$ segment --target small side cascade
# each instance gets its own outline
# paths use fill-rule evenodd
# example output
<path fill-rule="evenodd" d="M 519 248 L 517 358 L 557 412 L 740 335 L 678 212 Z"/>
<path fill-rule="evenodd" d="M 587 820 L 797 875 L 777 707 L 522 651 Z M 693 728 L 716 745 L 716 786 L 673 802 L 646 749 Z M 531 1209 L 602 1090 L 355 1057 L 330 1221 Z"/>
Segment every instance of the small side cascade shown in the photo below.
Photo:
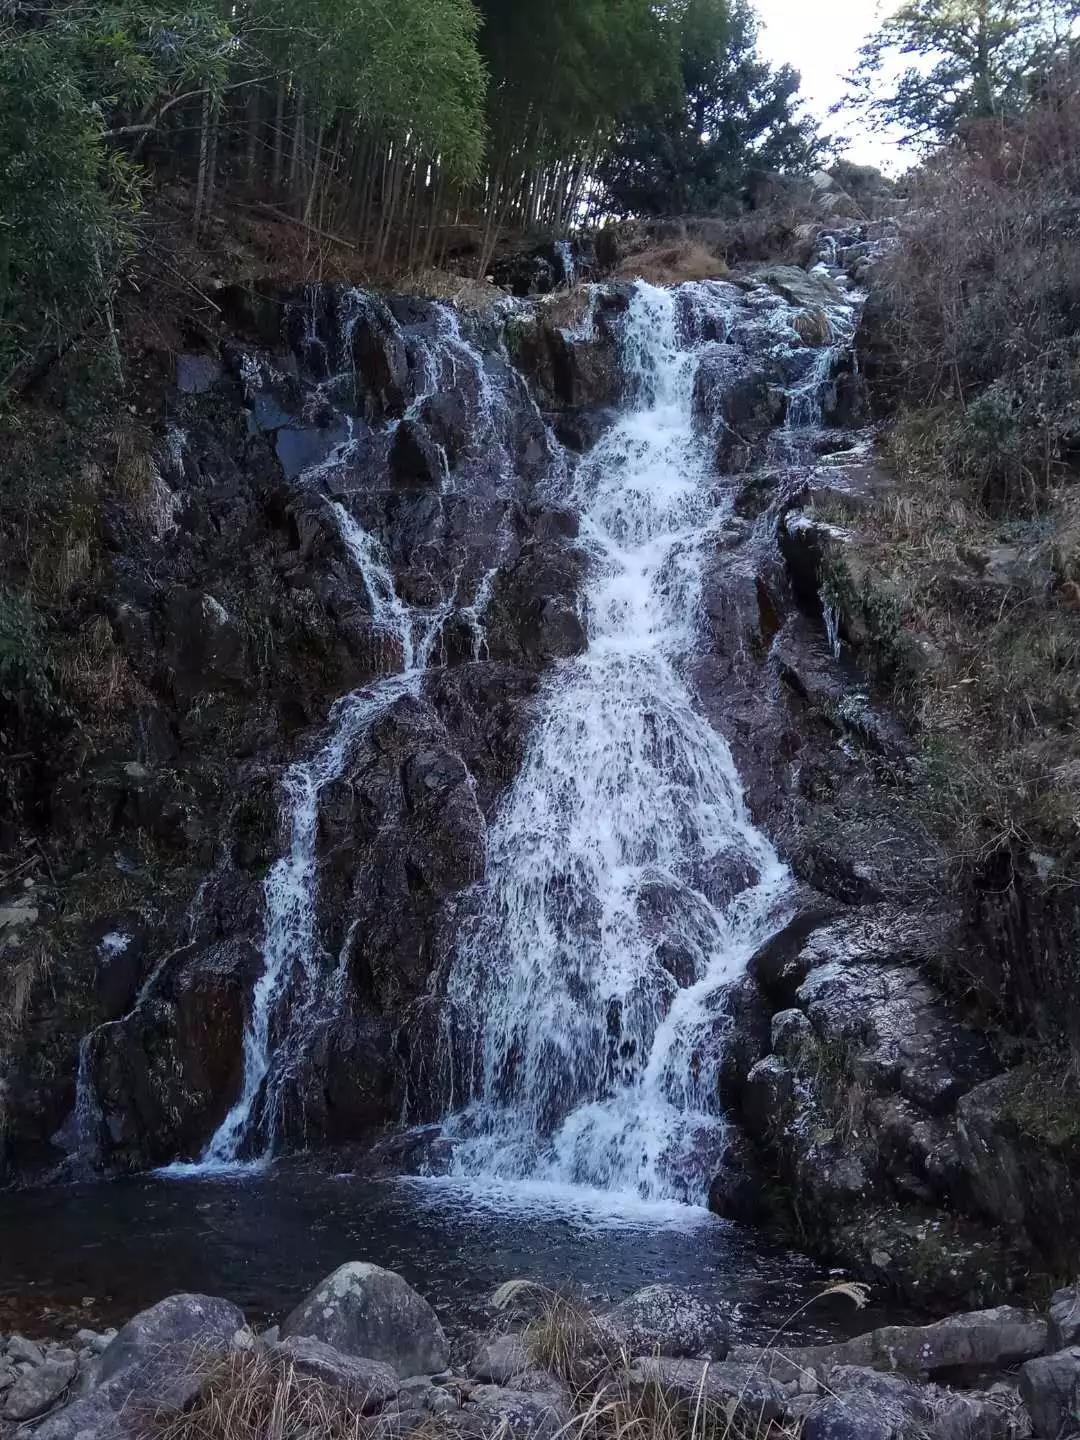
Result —
<path fill-rule="evenodd" d="M 463 598 L 461 571 L 452 575 L 440 600 L 425 607 L 406 604 L 400 597 L 390 559 L 381 538 L 364 528 L 341 500 L 326 497 L 327 508 L 356 573 L 374 631 L 387 637 L 385 652 L 397 658 L 393 672 L 342 699 L 332 712 L 325 740 L 312 757 L 294 763 L 283 775 L 281 813 L 288 844 L 264 881 L 265 919 L 263 969 L 254 987 L 243 1041 L 241 1090 L 238 1097 L 205 1148 L 199 1167 L 218 1168 L 272 1156 L 279 1146 L 282 1110 L 289 1084 L 298 1074 L 311 1038 L 343 1002 L 343 959 L 328 954 L 320 933 L 318 831 L 320 800 L 326 788 L 342 777 L 356 748 L 374 724 L 405 696 L 420 697 L 428 670 L 438 663 L 440 637 L 447 622 L 457 613 L 472 635 L 474 656 L 479 657 L 485 646 L 483 620 L 499 567 L 489 568 L 477 576 L 471 600 Z M 446 391 L 469 397 L 470 432 L 474 445 L 500 444 L 500 419 L 508 403 L 490 378 L 484 356 L 462 335 L 458 316 L 446 306 L 434 306 L 427 333 L 393 336 L 402 354 L 409 353 L 414 394 L 400 417 L 386 424 L 381 441 L 387 448 L 402 421 L 421 416 L 428 401 Z M 361 291 L 348 291 L 339 302 L 339 333 L 342 356 L 351 355 L 353 330 L 373 302 Z M 310 486 L 348 466 L 352 439 L 299 479 Z M 449 463 L 445 456 L 440 502 L 449 488 Z M 380 307 L 379 323 L 397 323 Z"/>
<path fill-rule="evenodd" d="M 823 616 L 826 633 L 827 644 L 831 655 L 836 659 L 840 659 L 842 655 L 842 642 L 839 631 L 839 613 L 837 607 L 830 603 L 825 603 L 823 607 Z"/>
<path fill-rule="evenodd" d="M 572 243 L 566 239 L 555 242 L 555 249 L 562 271 L 562 283 L 568 289 L 573 287 L 577 279 L 577 270 Z"/>

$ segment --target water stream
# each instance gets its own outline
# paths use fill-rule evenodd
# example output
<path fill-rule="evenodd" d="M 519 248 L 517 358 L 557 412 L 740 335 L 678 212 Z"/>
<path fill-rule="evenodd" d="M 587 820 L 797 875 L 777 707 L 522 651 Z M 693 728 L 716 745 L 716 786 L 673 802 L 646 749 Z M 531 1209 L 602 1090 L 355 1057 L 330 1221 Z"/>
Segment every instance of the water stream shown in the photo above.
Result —
<path fill-rule="evenodd" d="M 731 504 L 710 463 L 708 430 L 695 419 L 694 388 L 698 365 L 715 343 L 725 341 L 739 311 L 737 291 L 718 283 L 668 289 L 637 285 L 621 336 L 629 399 L 623 414 L 578 468 L 570 498 L 595 561 L 584 601 L 589 648 L 553 674 L 524 766 L 492 829 L 480 915 L 462 938 L 447 982 L 453 1050 L 467 1057 L 454 1089 L 469 1099 L 447 1122 L 456 1173 L 585 1185 L 655 1200 L 703 1201 L 725 1127 L 716 1099 L 726 1023 L 724 993 L 762 939 L 782 920 L 789 873 L 749 819 L 728 745 L 698 712 L 684 672 L 696 640 L 703 568 Z M 678 939 L 678 963 L 656 942 L 658 919 Z"/>
<path fill-rule="evenodd" d="M 398 667 L 394 673 L 342 699 L 334 709 L 324 742 L 314 755 L 289 767 L 281 781 L 282 815 L 289 845 L 265 878 L 264 967 L 255 985 L 244 1035 L 241 1093 L 211 1138 L 197 1164 L 170 1166 L 174 1174 L 197 1174 L 269 1160 L 278 1150 L 281 1110 L 288 1083 L 304 1060 L 305 1047 L 318 1022 L 329 1018 L 344 996 L 344 963 L 327 954 L 320 936 L 317 831 L 321 794 L 343 774 L 352 751 L 374 723 L 405 695 L 419 695 L 425 674 L 435 661 L 444 624 L 457 609 L 472 633 L 474 653 L 483 650 L 483 618 L 495 572 L 481 574 L 470 601 L 459 594 L 461 576 L 431 607 L 408 606 L 399 596 L 391 564 L 380 538 L 364 529 L 340 500 L 326 501 L 367 603 L 374 632 L 385 640 L 385 653 Z M 457 315 L 446 306 L 436 306 L 433 335 L 416 344 L 417 393 L 401 418 L 410 420 L 441 387 L 472 395 L 471 420 L 476 443 L 500 443 L 498 419 L 507 402 L 490 382 L 482 354 L 462 335 Z M 351 291 L 342 309 L 343 351 L 350 354 L 347 331 L 369 302 L 362 292 Z M 303 477 L 309 482 L 347 461 L 351 438 Z M 313 322 L 305 321 L 306 344 L 319 344 Z M 449 468 L 444 455 L 442 494 L 448 489 Z M 388 442 L 401 421 L 389 424 L 384 442 Z"/>

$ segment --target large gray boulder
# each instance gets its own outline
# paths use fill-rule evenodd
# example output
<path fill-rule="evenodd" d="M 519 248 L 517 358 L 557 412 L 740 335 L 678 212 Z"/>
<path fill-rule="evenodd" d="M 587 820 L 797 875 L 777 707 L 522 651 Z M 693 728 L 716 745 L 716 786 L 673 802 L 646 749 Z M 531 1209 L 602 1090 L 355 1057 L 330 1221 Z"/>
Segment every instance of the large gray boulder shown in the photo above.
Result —
<path fill-rule="evenodd" d="M 438 1373 L 447 1367 L 449 1355 L 445 1333 L 431 1306 L 398 1274 L 370 1263 L 350 1262 L 340 1267 L 318 1285 L 281 1323 L 281 1337 L 309 1336 L 349 1355 L 382 1361 L 391 1366 L 399 1378 Z"/>
<path fill-rule="evenodd" d="M 1020 1393 L 1031 1417 L 1034 1433 L 1041 1440 L 1057 1440 L 1061 1436 L 1075 1434 L 1080 1426 L 1080 1347 L 1074 1346 L 1058 1352 L 1030 1360 L 1020 1370 Z"/>
<path fill-rule="evenodd" d="M 247 1330 L 244 1314 L 237 1306 L 224 1299 L 197 1294 L 177 1294 L 138 1314 L 123 1327 L 102 1354 L 99 1364 L 99 1382 L 104 1383 L 122 1375 L 149 1374 L 164 1375 L 170 1365 L 178 1369 L 196 1347 L 203 1354 L 213 1350 L 227 1351 Z"/>
<path fill-rule="evenodd" d="M 1058 1351 L 1080 1343 L 1080 1282 L 1057 1291 L 1052 1296 L 1049 1311 L 1048 1349 Z"/>
<path fill-rule="evenodd" d="M 96 1389 L 46 1419 L 35 1432 L 35 1440 L 143 1440 L 146 1415 L 164 1410 L 180 1410 L 193 1401 L 204 1384 L 206 1362 L 217 1353 L 224 1354 L 236 1346 L 249 1345 L 252 1338 L 240 1309 L 224 1299 L 195 1294 L 181 1294 L 170 1297 L 136 1316 L 123 1327 L 99 1358 Z"/>
<path fill-rule="evenodd" d="M 604 1328 L 618 1344 L 631 1354 L 651 1353 L 674 1358 L 698 1357 L 721 1360 L 727 1355 L 729 1347 L 730 1317 L 725 1308 L 672 1285 L 657 1283 L 640 1289 L 616 1306 L 604 1319 Z"/>
<path fill-rule="evenodd" d="M 399 1395 L 399 1381 L 396 1372 L 386 1363 L 345 1354 L 322 1342 L 307 1336 L 292 1335 L 273 1347 L 274 1352 L 290 1362 L 299 1374 L 309 1376 L 343 1392 L 349 1405 L 362 1414 L 373 1414 Z"/>

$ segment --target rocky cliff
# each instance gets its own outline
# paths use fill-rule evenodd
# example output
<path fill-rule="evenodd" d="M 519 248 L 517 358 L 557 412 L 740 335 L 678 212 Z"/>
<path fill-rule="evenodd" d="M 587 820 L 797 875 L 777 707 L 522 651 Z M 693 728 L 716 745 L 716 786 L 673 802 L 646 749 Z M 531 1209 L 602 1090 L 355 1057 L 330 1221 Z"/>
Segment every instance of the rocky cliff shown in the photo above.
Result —
<path fill-rule="evenodd" d="M 631 385 L 619 339 L 633 287 L 617 284 L 471 311 L 323 285 L 292 294 L 228 288 L 218 296 L 224 330 L 214 350 L 179 354 L 159 435 L 101 513 L 106 564 L 89 604 L 125 687 L 107 740 L 64 742 L 37 781 L 38 826 L 50 836 L 53 869 L 0 910 L 13 1013 L 3 1056 L 4 1153 L 10 1176 L 37 1178 L 168 1163 L 373 1139 L 397 1123 L 444 1113 L 447 966 L 460 931 L 472 923 L 493 820 L 524 759 L 545 674 L 586 645 L 581 596 L 594 557 L 559 482 L 608 430 Z M 856 613 L 832 580 L 848 530 L 823 518 L 831 496 L 856 511 L 890 482 L 874 459 L 855 351 L 835 325 L 842 288 L 865 268 L 880 229 L 856 226 L 826 235 L 826 265 L 738 267 L 724 279 L 725 326 L 698 334 L 693 413 L 733 503 L 705 555 L 692 686 L 703 713 L 730 746 L 753 819 L 799 881 L 783 919 L 726 996 L 718 1086 L 735 1127 L 709 1162 L 713 1208 L 745 1219 L 782 1211 L 804 1241 L 928 1305 L 994 1300 L 1063 1259 L 1056 1217 L 1074 1198 L 1072 1156 L 1025 1124 L 1023 1075 L 957 979 L 1002 953 L 954 903 L 945 858 L 911 804 L 916 750 L 858 653 L 876 612 L 872 594 Z M 695 974 L 660 888 L 647 920 L 660 966 L 685 990 Z M 757 878 L 728 869 L 694 885 L 724 905 Z M 813 401 L 809 443 L 788 444 Z"/>

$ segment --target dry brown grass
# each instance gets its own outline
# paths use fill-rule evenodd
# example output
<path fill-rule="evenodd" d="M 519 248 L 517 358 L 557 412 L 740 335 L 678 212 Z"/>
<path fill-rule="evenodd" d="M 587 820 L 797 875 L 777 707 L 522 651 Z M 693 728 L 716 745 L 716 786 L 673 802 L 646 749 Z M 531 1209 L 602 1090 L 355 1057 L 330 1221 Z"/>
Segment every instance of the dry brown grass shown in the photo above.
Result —
<path fill-rule="evenodd" d="M 53 669 L 65 697 L 99 720 L 108 722 L 117 718 L 133 705 L 150 701 L 150 696 L 132 670 L 128 661 L 116 644 L 111 625 L 105 616 L 97 616 L 82 626 L 70 643 L 53 647 Z"/>
<path fill-rule="evenodd" d="M 606 1340 L 602 1319 L 577 1300 L 528 1281 L 514 1280 L 498 1288 L 491 1302 L 503 1314 L 525 1306 L 535 1312 L 523 1336 L 534 1361 L 565 1380 L 572 1397 L 572 1415 L 549 1440 L 797 1440 L 800 1424 L 779 1425 L 758 1414 L 747 1388 L 723 1405 L 710 1397 L 707 1365 L 694 1392 L 677 1394 L 634 1370 L 631 1358 Z M 202 1381 L 199 1397 L 181 1413 L 164 1410 L 146 1419 L 145 1440 L 457 1440 L 476 1431 L 458 1424 L 453 1410 L 404 1429 L 394 1413 L 365 1417 L 338 1389 L 297 1373 L 290 1359 L 261 1348 L 208 1357 L 196 1378 Z M 843 1295 L 860 1308 L 866 1304 L 867 1287 L 837 1282 L 821 1295 Z M 774 1333 L 754 1374 L 764 1370 L 782 1331 L 821 1296 L 815 1296 Z M 505 1420 L 492 1431 L 489 1440 L 513 1440 Z"/>
<path fill-rule="evenodd" d="M 1041 103 L 1016 120 L 973 123 L 926 165 L 912 186 L 912 206 L 903 223 L 900 242 L 882 268 L 876 285 L 874 363 L 885 386 L 910 405 L 933 409 L 932 433 L 943 484 L 997 513 L 1038 513 L 1076 454 L 1080 348 L 1075 317 L 1080 298 L 1080 253 L 1075 240 L 1080 182 L 1080 70 L 1066 66 L 1048 80 Z"/>
<path fill-rule="evenodd" d="M 670 285 L 722 277 L 729 270 L 726 261 L 695 240 L 682 240 L 663 245 L 654 246 L 624 260 L 615 271 L 614 278 L 620 280 L 641 279 L 656 285 Z"/>
<path fill-rule="evenodd" d="M 161 1411 L 147 1421 L 146 1434 L 161 1440 L 316 1440 L 368 1440 L 375 1433 L 372 1421 L 349 1404 L 343 1392 L 316 1379 L 298 1374 L 293 1365 L 264 1350 L 234 1350 L 222 1359 L 207 1363 L 202 1391 L 194 1405 L 181 1412 Z"/>
<path fill-rule="evenodd" d="M 32 943 L 24 949 L 11 951 L 4 958 L 4 979 L 3 998 L 0 1004 L 0 1053 L 8 1049 L 20 1035 L 25 1023 L 31 998 L 36 988 L 47 980 L 52 964 L 52 956 L 44 946 Z"/>
<path fill-rule="evenodd" d="M 821 517 L 855 534 L 847 563 L 865 573 L 869 592 L 897 597 L 897 641 L 886 658 L 894 695 L 922 742 L 925 762 L 914 799 L 961 868 L 977 869 L 1012 844 L 1049 851 L 1062 861 L 1058 881 L 1072 884 L 1080 867 L 1080 767 L 1075 763 L 1080 730 L 1080 596 L 1073 575 L 1080 560 L 1080 493 L 1070 484 L 1046 492 L 1043 514 L 1036 520 L 1014 520 L 992 513 L 973 494 L 947 484 L 932 416 L 912 411 L 897 424 L 888 446 L 896 487 L 866 508 L 851 511 L 835 496 L 815 508 Z"/>

